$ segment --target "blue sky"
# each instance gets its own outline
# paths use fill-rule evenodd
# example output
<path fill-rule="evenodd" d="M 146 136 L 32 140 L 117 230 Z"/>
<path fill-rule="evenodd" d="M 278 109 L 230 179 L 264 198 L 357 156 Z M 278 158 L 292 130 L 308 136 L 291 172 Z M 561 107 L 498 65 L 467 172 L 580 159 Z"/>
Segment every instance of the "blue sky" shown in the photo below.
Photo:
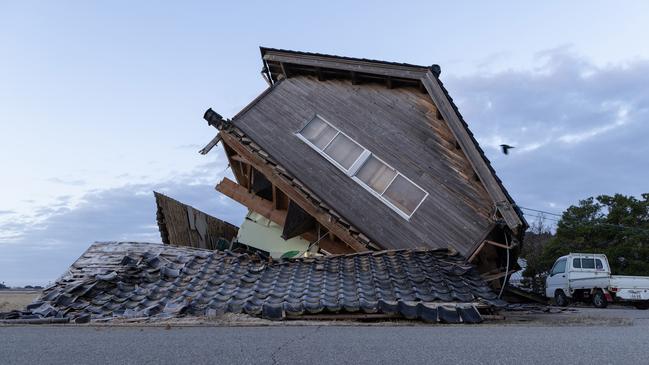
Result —
<path fill-rule="evenodd" d="M 229 118 L 264 89 L 258 46 L 266 46 L 428 65 L 436 63 L 442 66 L 442 79 L 510 192 L 519 205 L 557 212 L 591 195 L 617 192 L 636 195 L 647 191 L 649 116 L 649 2 L 550 1 L 527 4 L 516 1 L 472 2 L 399 2 L 399 6 L 378 2 L 285 2 L 280 5 L 263 2 L 86 2 L 0 2 L 0 155 L 2 178 L 0 193 L 0 280 L 12 285 L 42 284 L 56 279 L 94 240 L 132 240 L 159 241 L 152 190 L 156 189 L 239 225 L 245 210 L 216 193 L 212 186 L 229 173 L 220 148 L 203 157 L 196 152 L 216 133 L 201 118 L 209 106 Z M 500 154 L 496 147 L 502 142 L 517 146 L 508 157 Z"/>

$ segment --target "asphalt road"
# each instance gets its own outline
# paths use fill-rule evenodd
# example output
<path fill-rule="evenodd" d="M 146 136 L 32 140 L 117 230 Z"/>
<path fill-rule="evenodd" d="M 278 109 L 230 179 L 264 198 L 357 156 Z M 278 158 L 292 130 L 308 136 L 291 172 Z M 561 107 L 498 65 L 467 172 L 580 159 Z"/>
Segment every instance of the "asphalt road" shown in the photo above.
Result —
<path fill-rule="evenodd" d="M 632 325 L 619 326 L 585 325 L 570 326 L 518 325 L 399 326 L 283 326 L 259 327 L 111 327 L 63 326 L 0 327 L 0 364 L 175 364 L 179 363 L 204 364 L 313 364 L 325 363 L 346 364 L 416 364 L 429 363 L 458 364 L 592 364 L 627 363 L 631 364 L 648 363 L 649 333 L 649 320 L 637 316 L 648 312 L 630 311 L 635 318 Z M 615 311 L 598 312 L 608 317 Z"/>

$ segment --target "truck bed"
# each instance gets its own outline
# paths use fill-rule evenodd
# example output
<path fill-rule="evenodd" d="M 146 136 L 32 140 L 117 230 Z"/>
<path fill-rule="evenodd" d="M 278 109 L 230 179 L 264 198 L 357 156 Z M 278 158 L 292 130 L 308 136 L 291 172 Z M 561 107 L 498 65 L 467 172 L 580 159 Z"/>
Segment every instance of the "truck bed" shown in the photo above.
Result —
<path fill-rule="evenodd" d="M 649 277 L 643 276 L 631 276 L 611 275 L 610 278 L 610 288 L 633 289 L 649 289 Z"/>

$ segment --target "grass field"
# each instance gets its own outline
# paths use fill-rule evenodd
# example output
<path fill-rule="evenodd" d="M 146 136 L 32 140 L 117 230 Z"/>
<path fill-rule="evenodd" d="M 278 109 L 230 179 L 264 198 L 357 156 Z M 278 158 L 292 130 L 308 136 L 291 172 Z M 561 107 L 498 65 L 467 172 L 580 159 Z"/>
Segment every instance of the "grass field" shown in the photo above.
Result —
<path fill-rule="evenodd" d="M 40 295 L 40 291 L 28 291 L 6 290 L 0 290 L 0 312 L 5 312 L 18 309 L 24 309 L 26 305 L 31 303 L 35 299 Z"/>

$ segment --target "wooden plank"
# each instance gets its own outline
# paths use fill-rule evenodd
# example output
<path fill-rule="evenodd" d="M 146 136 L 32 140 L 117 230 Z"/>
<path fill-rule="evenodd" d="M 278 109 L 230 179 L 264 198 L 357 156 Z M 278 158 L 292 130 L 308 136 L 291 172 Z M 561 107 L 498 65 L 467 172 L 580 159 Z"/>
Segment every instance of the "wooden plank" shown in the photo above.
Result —
<path fill-rule="evenodd" d="M 473 262 L 478 255 L 481 251 L 485 244 L 484 240 L 473 253 L 470 257 L 469 256 L 468 262 Z"/>
<path fill-rule="evenodd" d="M 246 188 L 227 178 L 225 178 L 216 186 L 216 190 L 220 192 L 241 204 L 279 225 L 284 226 L 286 218 L 286 211 L 275 209 L 272 202 L 264 199 L 248 192 Z M 344 244 L 328 239 L 321 239 L 318 243 L 319 248 L 332 254 L 343 254 L 356 252 Z M 301 235 L 304 239 L 314 243 L 319 238 L 312 232 L 306 232 Z"/>
<path fill-rule="evenodd" d="M 272 221 L 283 226 L 285 218 L 286 212 L 279 210 L 273 208 L 272 203 L 247 191 L 248 189 L 225 177 L 216 187 L 216 190 Z"/>
<path fill-rule="evenodd" d="M 293 64 L 304 65 L 313 67 L 328 68 L 338 70 L 352 71 L 362 73 L 399 78 L 419 80 L 427 70 L 427 67 L 405 66 L 389 64 L 383 64 L 359 60 L 334 59 L 315 55 L 309 55 L 289 54 L 271 51 L 267 51 L 263 58 L 267 61 L 278 62 L 284 71 L 284 64 Z"/>
<path fill-rule="evenodd" d="M 509 249 L 507 250 L 514 248 L 516 245 L 513 244 L 509 246 L 506 245 L 501 243 L 489 240 L 485 240 L 484 242 L 494 246 L 506 249 Z"/>
<path fill-rule="evenodd" d="M 237 156 L 235 152 L 230 148 L 223 144 L 223 147 L 230 167 L 237 182 L 241 183 L 245 180 L 240 167 L 241 162 L 233 159 Z M 219 131 L 219 136 L 223 135 Z"/>
<path fill-rule="evenodd" d="M 318 221 L 322 225 L 357 252 L 369 251 L 364 245 L 350 234 L 347 230 L 340 226 L 332 220 L 330 215 L 315 205 L 303 195 L 297 191 L 289 182 L 274 169 L 266 164 L 264 160 L 256 154 L 250 151 L 234 137 L 222 131 L 221 133 L 224 142 L 239 154 L 247 158 L 256 169 L 266 176 L 267 179 L 287 196 Z"/>
<path fill-rule="evenodd" d="M 221 139 L 219 134 L 217 134 L 208 144 L 199 151 L 200 154 L 205 155 L 211 151 L 213 147 L 215 147 Z"/>
<path fill-rule="evenodd" d="M 421 80 L 434 102 L 443 118 L 447 123 L 472 166 L 491 197 L 496 207 L 512 231 L 518 232 L 523 225 L 522 221 L 512 206 L 509 200 L 489 168 L 484 159 L 477 149 L 475 144 L 442 88 L 436 76 L 429 70 Z"/>
<path fill-rule="evenodd" d="M 238 155 L 235 155 L 231 156 L 231 158 L 232 161 L 237 161 L 246 164 L 250 164 L 250 162 L 244 158 Z"/>

